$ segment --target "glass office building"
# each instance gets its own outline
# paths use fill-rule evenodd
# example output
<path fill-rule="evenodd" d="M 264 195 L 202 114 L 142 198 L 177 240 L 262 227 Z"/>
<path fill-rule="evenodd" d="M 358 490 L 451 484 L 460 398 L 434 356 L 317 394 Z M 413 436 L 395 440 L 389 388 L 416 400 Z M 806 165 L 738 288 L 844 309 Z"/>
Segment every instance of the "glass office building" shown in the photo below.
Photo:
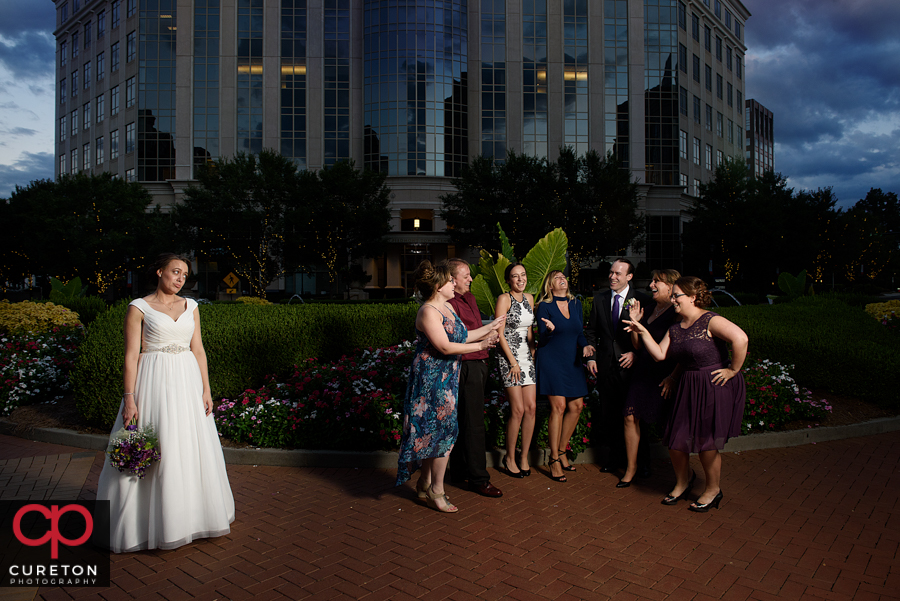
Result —
<path fill-rule="evenodd" d="M 57 172 L 111 171 L 142 183 L 162 206 L 177 202 L 197 167 L 217 158 L 273 147 L 303 168 L 318 169 L 345 160 L 386 173 L 392 191 L 392 232 L 385 256 L 366 262 L 373 296 L 405 294 L 408 275 L 423 257 L 438 259 L 467 252 L 452 246 L 439 214 L 440 196 L 452 190 L 451 181 L 471 158 L 481 153 L 502 160 L 508 150 L 554 159 L 561 146 L 615 153 L 639 184 L 648 221 L 648 247 L 639 257 L 651 267 L 680 265 L 680 232 L 686 208 L 723 157 L 744 155 L 744 26 L 750 14 L 739 0 L 57 0 Z"/>

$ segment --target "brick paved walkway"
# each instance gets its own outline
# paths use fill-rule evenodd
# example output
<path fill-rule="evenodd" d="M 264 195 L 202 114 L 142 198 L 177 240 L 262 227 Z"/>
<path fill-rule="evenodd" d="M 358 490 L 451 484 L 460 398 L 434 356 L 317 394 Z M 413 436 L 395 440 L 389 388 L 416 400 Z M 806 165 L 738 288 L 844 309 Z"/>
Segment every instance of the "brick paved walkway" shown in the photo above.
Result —
<path fill-rule="evenodd" d="M 572 600 L 576 599 L 900 599 L 900 507 L 900 432 L 813 445 L 724 455 L 722 509 L 703 515 L 690 513 L 685 502 L 670 508 L 658 503 L 671 485 L 670 469 L 661 461 L 654 467 L 658 476 L 630 489 L 614 489 L 616 478 L 584 464 L 562 485 L 547 479 L 544 466 L 525 479 L 515 480 L 491 471 L 505 495 L 501 500 L 486 499 L 452 486 L 446 488 L 461 512 L 446 516 L 415 503 L 412 484 L 395 489 L 393 470 L 228 466 L 239 514 L 230 535 L 176 549 L 113 556 L 112 589 L 40 589 L 25 598 L 168 599 L 446 599 Z M 84 469 L 84 451 L 0 436 L 0 473 L 4 492 L 15 477 L 19 495 L 33 479 L 33 498 L 42 498 L 84 476 L 80 497 L 93 499 L 103 455 L 95 452 L 89 471 Z"/>

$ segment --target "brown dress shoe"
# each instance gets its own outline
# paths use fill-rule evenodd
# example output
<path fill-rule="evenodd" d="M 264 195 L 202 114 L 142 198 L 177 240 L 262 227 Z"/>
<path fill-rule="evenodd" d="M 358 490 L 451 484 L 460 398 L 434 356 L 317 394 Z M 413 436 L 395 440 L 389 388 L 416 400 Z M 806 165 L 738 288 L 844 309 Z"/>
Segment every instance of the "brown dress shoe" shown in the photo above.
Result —
<path fill-rule="evenodd" d="M 502 491 L 488 482 L 482 483 L 470 483 L 469 488 L 472 492 L 475 492 L 483 496 L 494 498 L 498 498 L 502 496 Z"/>

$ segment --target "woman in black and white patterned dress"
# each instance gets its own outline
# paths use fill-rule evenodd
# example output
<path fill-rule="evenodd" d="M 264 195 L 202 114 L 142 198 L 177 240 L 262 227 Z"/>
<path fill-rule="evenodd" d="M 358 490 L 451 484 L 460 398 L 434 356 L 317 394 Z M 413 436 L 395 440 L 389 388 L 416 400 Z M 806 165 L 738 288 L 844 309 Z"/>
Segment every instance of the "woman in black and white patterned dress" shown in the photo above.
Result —
<path fill-rule="evenodd" d="M 506 439 L 507 453 L 503 462 L 506 473 L 513 477 L 520 478 L 531 474 L 528 456 L 535 425 L 536 395 L 536 375 L 533 357 L 535 351 L 533 333 L 534 315 L 533 311 L 534 301 L 533 296 L 524 292 L 527 284 L 526 270 L 521 263 L 513 263 L 505 270 L 505 278 L 510 288 L 509 292 L 498 297 L 495 310 L 495 318 L 503 315 L 507 317 L 504 333 L 499 340 L 500 349 L 499 364 L 510 407 L 510 416 L 507 424 Z M 521 454 L 517 465 L 516 459 L 516 444 L 521 427 Z"/>

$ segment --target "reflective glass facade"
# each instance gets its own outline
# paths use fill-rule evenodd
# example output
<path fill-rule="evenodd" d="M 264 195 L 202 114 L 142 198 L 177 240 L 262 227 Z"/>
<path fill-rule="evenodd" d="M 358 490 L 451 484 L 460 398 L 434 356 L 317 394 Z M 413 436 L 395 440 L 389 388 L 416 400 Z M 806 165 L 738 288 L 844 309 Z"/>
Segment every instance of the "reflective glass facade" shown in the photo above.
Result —
<path fill-rule="evenodd" d="M 679 169 L 679 92 L 677 67 L 678 39 L 678 25 L 677 18 L 678 2 L 674 0 L 645 0 L 644 32 L 645 36 L 645 137 L 646 179 L 648 183 L 664 185 L 678 185 L 681 181 Z M 686 89 L 683 100 L 687 102 Z"/>
<path fill-rule="evenodd" d="M 323 137 L 324 147 L 324 165 L 331 165 L 338 161 L 350 160 L 350 91 L 351 83 L 350 50 L 351 45 L 350 32 L 351 23 L 350 12 L 350 0 L 324 0 L 324 51 L 323 55 L 324 119 Z"/>
<path fill-rule="evenodd" d="M 625 168 L 630 167 L 629 146 L 628 54 L 628 9 L 626 0 L 604 0 L 604 87 L 605 151 L 613 153 Z"/>
<path fill-rule="evenodd" d="M 522 13 L 523 31 L 522 36 L 523 64 L 523 153 L 540 157 L 547 156 L 548 112 L 547 81 L 548 77 L 547 52 L 547 0 L 522 0 Z"/>
<path fill-rule="evenodd" d="M 467 162 L 467 39 L 467 0 L 423 2 L 410 1 L 364 0 L 364 162 L 366 167 L 393 175 L 456 176 Z"/>
<path fill-rule="evenodd" d="M 588 0 L 564 0 L 563 5 L 564 31 L 564 144 L 573 148 L 579 156 L 589 151 L 589 138 L 588 35 Z"/>
<path fill-rule="evenodd" d="M 506 0 L 481 0 L 481 32 L 480 47 L 481 69 L 481 153 L 501 161 L 505 159 L 507 149 L 506 72 Z"/>
<path fill-rule="evenodd" d="M 162 181 L 175 178 L 175 148 L 174 143 L 175 121 L 175 74 L 176 0 L 141 0 L 139 8 L 139 38 L 138 103 L 137 176 L 140 181 Z"/>
<path fill-rule="evenodd" d="M 237 88 L 236 93 L 237 115 L 237 136 L 236 151 L 255 153 L 261 152 L 263 145 L 263 0 L 238 0 L 237 49 Z"/>
<path fill-rule="evenodd" d="M 220 0 L 195 0 L 194 7 L 193 101 L 193 162 L 195 168 L 220 157 L 219 137 L 220 133 L 219 86 L 220 74 Z"/>
<path fill-rule="evenodd" d="M 281 154 L 293 159 L 300 168 L 307 168 L 306 138 L 307 127 L 306 96 L 307 68 L 307 0 L 282 0 L 281 9 Z"/>

